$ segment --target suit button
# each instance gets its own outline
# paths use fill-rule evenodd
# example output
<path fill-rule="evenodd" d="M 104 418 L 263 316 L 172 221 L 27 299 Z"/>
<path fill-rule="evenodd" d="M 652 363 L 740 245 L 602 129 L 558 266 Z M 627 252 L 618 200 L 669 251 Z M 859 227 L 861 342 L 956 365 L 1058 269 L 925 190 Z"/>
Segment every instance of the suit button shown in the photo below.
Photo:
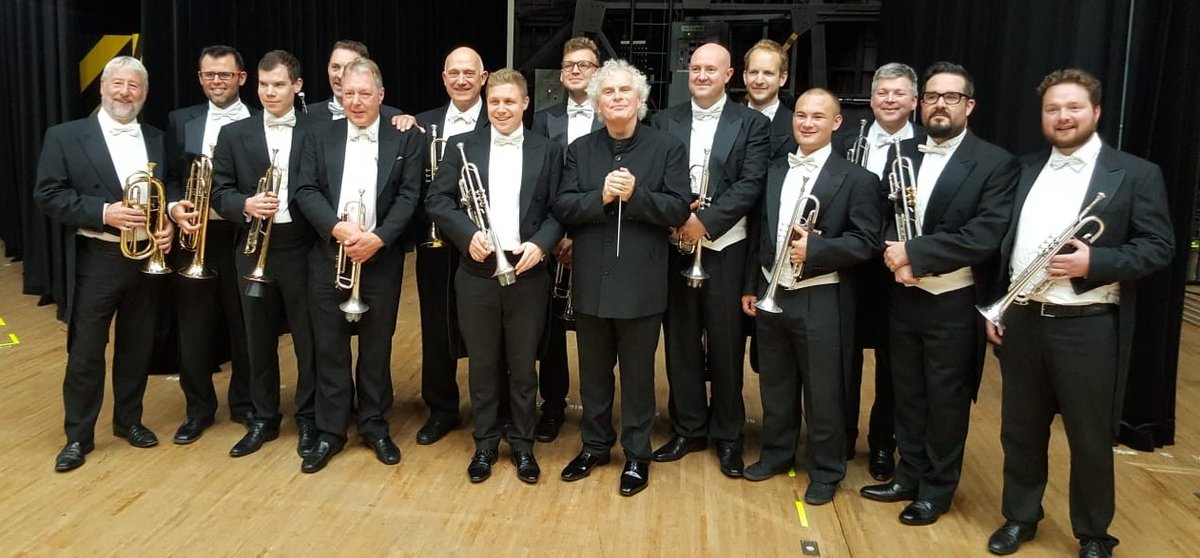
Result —
<path fill-rule="evenodd" d="M 622 156 L 618 154 L 618 155 L 615 156 L 615 160 L 617 161 L 621 161 Z"/>
<path fill-rule="evenodd" d="M 606 276 L 610 274 L 609 270 L 605 270 L 602 274 Z"/>

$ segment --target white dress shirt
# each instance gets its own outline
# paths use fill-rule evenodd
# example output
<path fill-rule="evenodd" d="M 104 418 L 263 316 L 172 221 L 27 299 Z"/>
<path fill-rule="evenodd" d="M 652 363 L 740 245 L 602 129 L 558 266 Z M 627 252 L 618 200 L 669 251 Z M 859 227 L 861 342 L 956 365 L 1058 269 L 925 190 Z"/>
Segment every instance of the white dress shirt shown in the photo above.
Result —
<path fill-rule="evenodd" d="M 274 222 L 278 224 L 291 223 L 288 171 L 296 111 L 294 107 L 290 111 L 278 119 L 281 120 L 291 120 L 294 125 L 290 126 L 276 124 L 272 125 L 274 118 L 269 112 L 264 112 L 264 130 L 269 155 L 274 152 L 275 156 L 273 164 L 280 172 L 281 178 L 278 194 L 279 208 L 274 217 Z"/>
<path fill-rule="evenodd" d="M 219 136 L 219 130 L 226 125 L 250 117 L 250 111 L 239 98 L 223 110 L 209 100 L 201 147 L 201 153 L 207 157 L 211 157 Z M 215 209 L 210 208 L 209 215 L 209 220 L 224 220 Z"/>
<path fill-rule="evenodd" d="M 711 151 L 721 114 L 728 99 L 727 94 L 723 96 L 707 109 L 702 109 L 691 100 L 692 118 L 689 151 L 689 172 L 692 194 L 699 194 L 702 182 L 703 168 L 707 161 L 705 151 Z M 702 242 L 703 246 L 715 251 L 721 251 L 726 247 L 747 238 L 746 219 L 744 216 L 721 236 L 715 239 L 705 238 Z M 710 170 L 709 197 L 713 196 L 714 181 L 719 180 Z M 699 117 L 705 113 L 716 113 L 716 117 Z"/>
<path fill-rule="evenodd" d="M 824 165 L 832 153 L 832 146 L 827 144 L 807 157 L 812 163 L 790 167 L 784 179 L 781 189 L 776 231 L 775 232 L 776 258 L 784 251 L 791 249 L 783 244 L 790 233 L 793 215 L 797 201 L 801 196 L 810 194 Z M 789 256 L 785 256 L 779 287 L 787 289 L 796 289 L 825 284 L 837 283 L 840 279 L 836 271 L 830 273 L 808 278 L 798 282 L 794 281 L 794 271 Z M 772 269 L 762 266 L 762 274 L 770 282 Z M 805 216 L 814 208 L 809 202 L 804 210 Z M 804 157 L 798 148 L 796 156 Z M 819 227 L 819 213 L 817 226 Z"/>
<path fill-rule="evenodd" d="M 753 104 L 747 103 L 748 107 L 758 111 L 768 118 L 768 120 L 773 120 L 781 104 L 780 98 L 776 97 L 773 103 L 762 109 L 754 109 Z"/>
<path fill-rule="evenodd" d="M 118 187 L 123 189 L 127 178 L 136 172 L 148 170 L 148 153 L 138 120 L 134 120 L 127 124 L 121 124 L 114 120 L 105 110 L 101 109 L 96 114 L 108 152 L 112 161 L 119 182 Z M 119 237 L 110 233 L 80 228 L 76 234 L 111 242 L 119 242 Z M 144 187 L 139 202 L 146 203 L 148 192 Z M 110 204 L 104 203 L 102 211 L 102 215 Z M 104 227 L 103 218 L 97 227 Z M 142 234 L 138 238 L 145 238 Z M 164 162 L 155 162 L 161 165 Z"/>
<path fill-rule="evenodd" d="M 867 131 L 867 137 L 870 147 L 867 154 L 866 168 L 877 175 L 880 179 L 884 179 L 886 162 L 889 154 L 889 149 L 894 151 L 892 144 L 893 138 L 903 140 L 914 137 L 914 129 L 911 123 L 906 121 L 904 126 L 894 134 L 888 134 L 876 120 Z"/>
<path fill-rule="evenodd" d="M 480 98 L 465 111 L 459 111 L 452 102 L 448 106 L 441 130 L 441 137 L 448 139 L 453 136 L 475 130 L 478 118 L 480 117 L 483 100 Z"/>
<path fill-rule="evenodd" d="M 931 136 L 926 139 L 926 145 L 941 145 L 949 148 L 945 154 L 933 153 L 925 153 L 917 173 L 916 211 L 918 216 L 918 231 L 923 225 L 928 202 L 936 186 L 937 182 L 949 161 L 960 145 L 967 132 L 965 128 L 959 135 L 944 142 L 937 144 Z M 916 286 L 932 294 L 938 295 L 973 285 L 973 275 L 969 266 L 965 266 L 946 274 L 919 278 L 919 282 Z"/>
<path fill-rule="evenodd" d="M 378 135 L 381 121 L 377 118 L 372 124 L 365 128 L 360 129 L 347 119 L 347 140 L 339 200 L 335 209 L 339 216 L 343 213 L 348 203 L 362 201 L 365 207 L 365 219 L 363 230 L 372 232 L 376 226 L 376 202 L 377 192 L 376 187 L 378 171 Z"/>
<path fill-rule="evenodd" d="M 568 145 L 578 138 L 591 132 L 593 123 L 595 118 L 594 108 L 589 97 L 581 103 L 577 103 L 572 99 L 568 98 L 566 107 L 568 120 L 567 131 L 567 143 Z"/>
<path fill-rule="evenodd" d="M 500 250 L 511 251 L 520 246 L 520 192 L 523 168 L 523 128 L 518 127 L 510 136 L 505 136 L 494 128 L 490 130 L 490 146 L 487 181 L 490 224 L 500 242 Z M 497 145 L 497 139 L 515 139 L 522 142 L 516 145 Z"/>
<path fill-rule="evenodd" d="M 1009 270 L 1011 279 L 1015 279 L 1035 258 L 1043 242 L 1058 235 L 1072 225 L 1085 205 L 1092 200 L 1085 199 L 1095 168 L 1095 164 L 1103 143 L 1095 132 L 1090 139 L 1072 154 L 1078 163 L 1055 169 L 1052 164 L 1057 157 L 1066 157 L 1056 148 L 1052 149 L 1051 156 L 1033 184 L 1021 210 Z M 1120 291 L 1118 283 L 1111 283 L 1080 294 L 1075 293 L 1069 280 L 1055 281 L 1042 295 L 1032 298 L 1037 301 L 1065 305 L 1081 305 L 1097 303 L 1119 303 Z M 1094 225 L 1089 225 L 1083 232 L 1094 232 Z"/>

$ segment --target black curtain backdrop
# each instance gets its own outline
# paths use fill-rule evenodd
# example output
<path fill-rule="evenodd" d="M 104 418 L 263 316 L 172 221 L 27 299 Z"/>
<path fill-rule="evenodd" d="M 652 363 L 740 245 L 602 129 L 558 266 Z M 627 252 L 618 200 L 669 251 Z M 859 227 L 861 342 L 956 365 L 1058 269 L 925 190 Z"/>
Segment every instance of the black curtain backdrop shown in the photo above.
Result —
<path fill-rule="evenodd" d="M 1043 147 L 1036 86 L 1048 72 L 1065 67 L 1082 67 L 1105 82 L 1100 132 L 1105 141 L 1122 149 L 1152 161 L 1163 167 L 1176 234 L 1177 257 L 1168 269 L 1144 279 L 1139 286 L 1138 320 L 1119 442 L 1143 451 L 1174 443 L 1176 382 L 1183 293 L 1194 196 L 1200 181 L 1200 135 L 1190 95 L 1200 87 L 1200 36 L 1192 31 L 1200 26 L 1200 6 L 1190 0 L 1020 0 L 995 1 L 884 0 L 880 62 L 903 61 L 921 71 L 934 61 L 947 60 L 963 64 L 974 76 L 978 103 L 970 121 L 975 132 L 1019 155 Z"/>

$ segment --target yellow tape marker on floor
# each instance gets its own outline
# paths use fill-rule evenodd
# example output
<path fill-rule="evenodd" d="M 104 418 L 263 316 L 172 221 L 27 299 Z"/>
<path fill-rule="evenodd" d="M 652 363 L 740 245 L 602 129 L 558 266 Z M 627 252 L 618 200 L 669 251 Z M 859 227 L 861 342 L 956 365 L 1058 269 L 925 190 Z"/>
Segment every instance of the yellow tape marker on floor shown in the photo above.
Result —
<path fill-rule="evenodd" d="M 793 478 L 796 476 L 796 472 L 794 468 L 793 468 L 789 470 L 788 474 L 789 478 Z"/>
<path fill-rule="evenodd" d="M 809 525 L 803 501 L 798 498 L 795 502 L 796 509 L 801 526 L 805 528 L 809 527 Z"/>
<path fill-rule="evenodd" d="M 9 333 L 10 342 L 0 343 L 0 347 L 12 346 L 20 343 L 20 342 L 16 334 Z"/>
<path fill-rule="evenodd" d="M 5 326 L 6 324 L 2 317 L 0 317 L 0 327 Z"/>

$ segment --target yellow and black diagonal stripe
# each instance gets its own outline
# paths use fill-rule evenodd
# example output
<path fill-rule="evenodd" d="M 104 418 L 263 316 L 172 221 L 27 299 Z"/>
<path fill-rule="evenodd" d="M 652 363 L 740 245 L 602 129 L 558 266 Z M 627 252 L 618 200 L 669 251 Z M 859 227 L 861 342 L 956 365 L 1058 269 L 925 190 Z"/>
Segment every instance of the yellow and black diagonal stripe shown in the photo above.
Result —
<path fill-rule="evenodd" d="M 103 35 L 98 38 L 92 47 L 79 62 L 79 74 L 80 92 L 83 107 L 92 107 L 90 112 L 94 114 L 100 107 L 100 95 L 99 90 L 101 73 L 106 63 L 116 56 L 125 55 L 142 59 L 142 46 L 140 40 L 140 33 L 130 35 Z"/>

